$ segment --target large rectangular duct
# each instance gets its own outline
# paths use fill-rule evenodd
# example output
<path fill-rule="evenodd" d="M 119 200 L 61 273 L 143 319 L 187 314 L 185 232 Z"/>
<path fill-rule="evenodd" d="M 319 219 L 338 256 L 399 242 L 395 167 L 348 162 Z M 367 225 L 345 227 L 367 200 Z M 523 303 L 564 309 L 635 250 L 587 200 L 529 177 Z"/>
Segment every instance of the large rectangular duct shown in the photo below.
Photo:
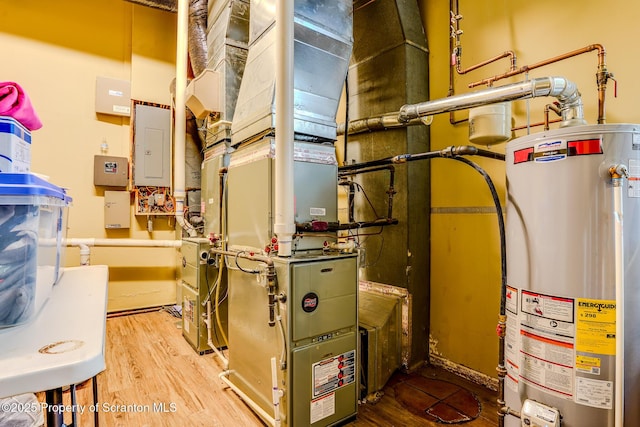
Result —
<path fill-rule="evenodd" d="M 296 139 L 316 141 L 336 140 L 336 113 L 352 49 L 352 2 L 348 0 L 296 0 L 294 8 L 294 129 Z M 253 0 L 251 4 L 250 35 L 249 50 L 244 78 L 241 85 L 232 127 L 232 144 L 238 144 L 259 135 L 271 133 L 275 127 L 275 59 L 275 0 L 259 1 Z"/>
<path fill-rule="evenodd" d="M 222 106 L 219 119 L 220 123 L 212 122 L 206 140 L 206 145 L 210 146 L 222 140 L 230 140 L 231 136 L 230 122 L 233 117 L 247 58 L 249 38 L 249 2 L 244 0 L 211 0 L 208 4 L 207 55 L 207 68 L 219 72 L 221 85 L 220 96 L 220 102 Z"/>
<path fill-rule="evenodd" d="M 349 120 L 365 119 L 398 110 L 402 105 L 428 99 L 428 49 L 417 0 L 357 0 L 354 4 L 354 50 L 349 72 Z M 368 237 L 362 246 L 366 254 L 361 270 L 361 279 L 406 288 L 418 304 L 414 305 L 411 322 L 413 326 L 410 366 L 423 362 L 428 356 L 429 296 L 429 226 L 430 200 L 429 163 L 425 161 L 396 166 L 395 196 L 393 203 L 393 216 L 401 219 L 397 225 L 383 228 L 380 235 Z M 360 162 L 386 158 L 394 155 L 429 151 L 429 135 L 427 126 L 414 126 L 409 128 L 363 133 L 349 136 L 345 160 Z M 388 196 L 382 189 L 388 186 L 388 176 L 383 173 L 369 173 L 357 177 L 378 212 L 386 212 Z M 371 208 L 365 199 L 356 204 L 356 219 L 371 220 Z"/>

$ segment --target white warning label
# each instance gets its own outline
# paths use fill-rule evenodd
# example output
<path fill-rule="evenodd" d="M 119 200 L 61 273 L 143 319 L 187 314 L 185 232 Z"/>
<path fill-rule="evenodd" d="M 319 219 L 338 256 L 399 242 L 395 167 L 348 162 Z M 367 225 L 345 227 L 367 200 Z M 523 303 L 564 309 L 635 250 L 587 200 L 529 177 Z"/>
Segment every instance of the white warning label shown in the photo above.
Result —
<path fill-rule="evenodd" d="M 312 370 L 313 396 L 314 398 L 334 391 L 347 385 L 355 382 L 355 349 L 348 352 L 323 360 L 312 365 Z"/>
<path fill-rule="evenodd" d="M 574 376 L 573 363 L 574 343 L 555 340 L 545 336 L 537 335 L 521 330 L 521 340 L 520 379 L 526 383 L 545 390 L 563 398 L 573 399 L 573 380 Z"/>
<path fill-rule="evenodd" d="M 613 389 L 613 382 L 577 377 L 576 380 L 576 391 L 575 402 L 583 405 L 606 409 L 612 409 Z"/>
<path fill-rule="evenodd" d="M 311 401 L 310 410 L 310 423 L 312 424 L 317 422 L 334 414 L 335 414 L 335 393 L 331 393 L 329 394 L 318 398 Z"/>
<path fill-rule="evenodd" d="M 633 159 L 629 159 L 629 165 L 628 170 L 629 174 L 627 182 L 628 182 L 628 197 L 635 198 L 640 197 L 640 161 Z M 634 142 L 634 149 L 636 149 L 635 146 L 636 144 Z"/>

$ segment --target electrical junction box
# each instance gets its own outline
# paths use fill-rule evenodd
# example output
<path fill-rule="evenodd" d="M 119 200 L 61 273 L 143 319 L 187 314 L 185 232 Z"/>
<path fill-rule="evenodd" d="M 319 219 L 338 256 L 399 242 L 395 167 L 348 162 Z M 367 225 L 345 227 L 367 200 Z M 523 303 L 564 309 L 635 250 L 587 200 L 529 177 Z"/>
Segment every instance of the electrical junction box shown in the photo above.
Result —
<path fill-rule="evenodd" d="M 94 185 L 99 186 L 122 187 L 127 187 L 128 181 L 128 159 L 125 157 L 120 157 L 96 155 L 94 158 Z"/>
<path fill-rule="evenodd" d="M 95 111 L 98 113 L 129 117 L 131 114 L 131 98 L 130 94 L 131 90 L 131 84 L 129 81 L 103 77 L 96 77 L 96 92 Z"/>
<path fill-rule="evenodd" d="M 105 229 L 117 229 L 130 228 L 130 193 L 127 191 L 105 191 L 104 198 L 104 213 Z"/>

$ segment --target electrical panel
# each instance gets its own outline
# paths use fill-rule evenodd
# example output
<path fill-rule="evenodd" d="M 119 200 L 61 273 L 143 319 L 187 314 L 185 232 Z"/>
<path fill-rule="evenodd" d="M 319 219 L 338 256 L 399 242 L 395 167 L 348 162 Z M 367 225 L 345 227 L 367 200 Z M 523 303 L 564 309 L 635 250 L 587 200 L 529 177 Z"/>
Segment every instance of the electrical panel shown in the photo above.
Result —
<path fill-rule="evenodd" d="M 97 155 L 94 158 L 94 185 L 98 186 L 121 187 L 127 187 L 128 181 L 128 159 L 125 157 L 120 157 Z"/>
<path fill-rule="evenodd" d="M 159 106 L 136 104 L 135 109 L 134 131 L 133 182 L 134 186 L 144 186 L 167 187 L 171 186 L 171 138 L 171 113 L 170 109 Z"/>
<path fill-rule="evenodd" d="M 104 220 L 106 229 L 115 229 L 130 228 L 130 193 L 127 191 L 105 191 L 104 198 Z"/>

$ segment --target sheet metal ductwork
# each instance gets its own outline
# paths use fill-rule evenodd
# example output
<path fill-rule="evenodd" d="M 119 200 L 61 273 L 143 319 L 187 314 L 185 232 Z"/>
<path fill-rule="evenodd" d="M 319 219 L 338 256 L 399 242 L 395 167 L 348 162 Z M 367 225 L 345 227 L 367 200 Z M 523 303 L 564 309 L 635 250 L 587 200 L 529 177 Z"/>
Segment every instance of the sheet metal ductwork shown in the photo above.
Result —
<path fill-rule="evenodd" d="M 352 48 L 352 2 L 348 0 L 297 0 L 294 9 L 294 131 L 298 140 L 329 141 L 336 138 L 336 114 Z M 262 1 L 251 1 L 250 37 L 247 63 L 239 94 L 232 127 L 232 143 L 237 144 L 257 136 L 272 133 L 275 127 L 275 81 L 276 69 L 275 0 Z"/>
<path fill-rule="evenodd" d="M 231 140 L 231 128 L 229 122 L 233 119 L 234 113 L 247 58 L 249 38 L 249 2 L 244 0 L 214 0 L 209 2 L 208 8 L 209 22 L 207 34 L 207 68 L 220 73 L 220 102 L 222 106 L 219 117 L 220 123 L 207 133 L 207 147 L 223 140 Z"/>

